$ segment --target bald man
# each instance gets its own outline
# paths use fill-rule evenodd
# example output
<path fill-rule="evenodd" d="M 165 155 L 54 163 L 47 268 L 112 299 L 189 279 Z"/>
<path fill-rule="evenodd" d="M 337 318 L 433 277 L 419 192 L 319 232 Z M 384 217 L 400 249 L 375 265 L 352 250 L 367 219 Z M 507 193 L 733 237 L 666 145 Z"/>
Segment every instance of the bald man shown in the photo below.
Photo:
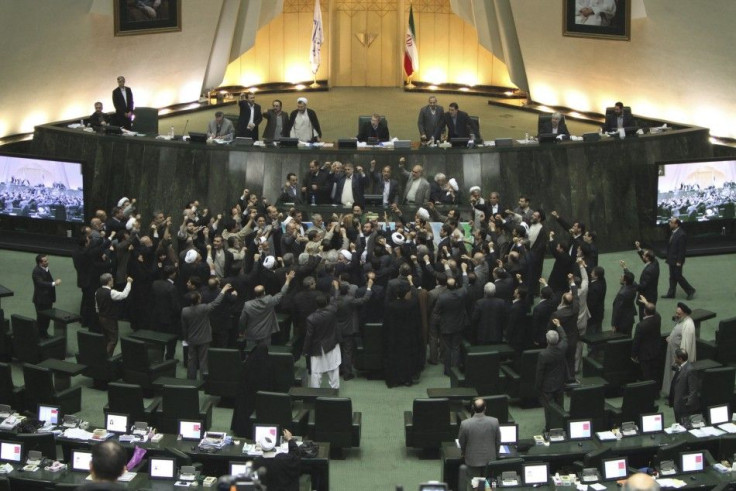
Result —
<path fill-rule="evenodd" d="M 255 298 L 245 303 L 243 307 L 239 321 L 239 339 L 246 339 L 248 351 L 260 343 L 270 347 L 271 339 L 271 335 L 279 331 L 279 327 L 274 309 L 280 302 L 282 298 L 288 290 L 291 280 L 294 278 L 295 272 L 291 270 L 286 276 L 286 281 L 280 292 L 275 295 L 266 295 L 264 285 L 257 285 L 254 289 Z"/>

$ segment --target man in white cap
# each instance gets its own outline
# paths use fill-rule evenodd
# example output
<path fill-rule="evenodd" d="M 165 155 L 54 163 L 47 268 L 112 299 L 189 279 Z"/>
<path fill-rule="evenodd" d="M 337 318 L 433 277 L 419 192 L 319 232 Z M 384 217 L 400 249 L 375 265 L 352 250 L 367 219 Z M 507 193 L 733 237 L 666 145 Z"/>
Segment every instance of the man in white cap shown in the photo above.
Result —
<path fill-rule="evenodd" d="M 290 137 L 297 138 L 301 141 L 309 142 L 316 141 L 320 141 L 322 134 L 319 122 L 316 113 L 311 109 L 307 108 L 307 100 L 304 96 L 297 99 L 297 109 L 291 112 L 289 119 Z"/>

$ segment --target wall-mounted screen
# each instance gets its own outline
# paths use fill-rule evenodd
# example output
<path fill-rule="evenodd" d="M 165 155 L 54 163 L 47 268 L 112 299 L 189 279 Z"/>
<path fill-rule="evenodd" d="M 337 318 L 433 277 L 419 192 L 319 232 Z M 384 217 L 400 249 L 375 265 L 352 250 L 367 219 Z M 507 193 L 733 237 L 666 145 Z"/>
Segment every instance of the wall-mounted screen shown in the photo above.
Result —
<path fill-rule="evenodd" d="M 658 163 L 658 177 L 656 211 L 658 225 L 665 224 L 673 217 L 679 218 L 682 222 L 705 222 L 719 220 L 733 220 L 736 216 L 736 157 L 729 159 L 715 159 Z"/>
<path fill-rule="evenodd" d="M 85 219 L 84 212 L 84 189 L 81 163 L 26 156 L 0 154 L 0 215 L 13 216 L 36 219 L 83 223 Z"/>

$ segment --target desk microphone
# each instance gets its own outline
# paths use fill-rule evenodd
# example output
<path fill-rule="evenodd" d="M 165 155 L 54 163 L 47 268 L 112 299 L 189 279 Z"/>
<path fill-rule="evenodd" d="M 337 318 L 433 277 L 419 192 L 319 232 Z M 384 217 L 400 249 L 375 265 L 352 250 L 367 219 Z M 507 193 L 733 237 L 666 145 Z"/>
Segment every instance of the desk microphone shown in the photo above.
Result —
<path fill-rule="evenodd" d="M 188 126 L 189 121 L 187 118 L 185 125 L 182 135 L 182 136 L 186 135 L 186 131 Z"/>

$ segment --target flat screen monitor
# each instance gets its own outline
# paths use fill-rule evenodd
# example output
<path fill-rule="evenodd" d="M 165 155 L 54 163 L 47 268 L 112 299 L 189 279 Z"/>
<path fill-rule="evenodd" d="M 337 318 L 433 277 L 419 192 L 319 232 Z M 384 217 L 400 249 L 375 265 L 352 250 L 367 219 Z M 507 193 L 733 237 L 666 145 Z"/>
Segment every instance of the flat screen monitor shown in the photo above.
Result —
<path fill-rule="evenodd" d="M 625 478 L 627 475 L 627 469 L 628 467 L 626 458 L 612 458 L 608 459 L 604 459 L 602 463 L 603 471 L 603 480 L 616 480 Z"/>
<path fill-rule="evenodd" d="M 708 422 L 710 426 L 715 425 L 727 423 L 731 421 L 731 415 L 728 404 L 723 405 L 713 406 L 708 408 Z"/>
<path fill-rule="evenodd" d="M 555 143 L 559 140 L 557 138 L 558 134 L 548 133 L 542 133 L 538 135 L 538 139 L 539 143 Z"/>
<path fill-rule="evenodd" d="M 451 138 L 450 141 L 452 147 L 467 147 L 468 143 L 470 139 L 468 138 L 460 137 L 456 137 L 458 138 Z"/>
<path fill-rule="evenodd" d="M 85 222 L 84 205 L 84 197 L 83 166 L 81 162 L 37 157 L 0 154 L 0 215 L 14 216 L 32 219 L 79 223 Z"/>
<path fill-rule="evenodd" d="M 22 461 L 23 451 L 23 444 L 18 442 L 4 441 L 0 441 L 0 461 L 4 462 L 19 463 Z"/>
<path fill-rule="evenodd" d="M 127 433 L 130 426 L 129 423 L 129 417 L 127 414 L 111 413 L 107 413 L 106 418 L 106 430 L 109 432 L 123 434 Z"/>
<path fill-rule="evenodd" d="M 298 138 L 281 138 L 279 141 L 279 147 L 297 147 L 299 142 Z"/>
<path fill-rule="evenodd" d="M 196 132 L 189 132 L 190 142 L 193 143 L 206 143 L 207 141 L 207 137 L 206 133 Z"/>
<path fill-rule="evenodd" d="M 433 482 L 424 483 L 419 485 L 419 491 L 448 491 L 448 487 L 446 483 Z"/>
<path fill-rule="evenodd" d="M 658 162 L 658 172 L 656 205 L 656 225 L 666 224 L 673 216 L 684 222 L 706 222 L 726 220 L 733 220 L 736 216 L 736 157 L 730 158 L 670 162 Z"/>
<path fill-rule="evenodd" d="M 527 486 L 543 484 L 547 484 L 549 479 L 549 467 L 547 463 L 524 463 L 522 469 L 522 474 L 523 484 Z"/>
<path fill-rule="evenodd" d="M 269 425 L 255 424 L 253 427 L 253 441 L 256 443 L 260 443 L 264 438 L 272 442 L 275 446 L 279 445 L 279 429 L 278 425 Z"/>
<path fill-rule="evenodd" d="M 704 470 L 704 454 L 701 450 L 697 452 L 684 452 L 680 454 L 680 469 L 682 473 L 688 473 L 699 472 Z"/>
<path fill-rule="evenodd" d="M 252 461 L 246 462 L 238 462 L 230 461 L 229 464 L 229 475 L 233 476 L 237 476 L 250 475 L 252 467 Z"/>
<path fill-rule="evenodd" d="M 92 453 L 89 451 L 77 450 L 73 450 L 72 453 L 71 466 L 73 471 L 88 472 L 90 471 L 90 464 L 92 457 Z"/>
<path fill-rule="evenodd" d="M 343 149 L 353 149 L 357 148 L 357 139 L 338 139 L 338 148 Z"/>
<path fill-rule="evenodd" d="M 171 480 L 176 478 L 176 462 L 174 458 L 152 457 L 149 463 L 149 474 L 151 479 L 167 479 Z"/>
<path fill-rule="evenodd" d="M 51 406 L 47 405 L 39 404 L 38 409 L 38 420 L 44 422 L 46 426 L 54 425 L 58 425 L 60 421 L 60 406 Z"/>
<path fill-rule="evenodd" d="M 640 429 L 642 434 L 646 434 L 662 432 L 664 428 L 664 421 L 662 413 L 655 413 L 651 414 L 641 414 L 641 420 Z"/>
<path fill-rule="evenodd" d="M 202 438 L 203 425 L 201 421 L 197 421 L 179 420 L 179 433 L 184 440 L 195 440 L 200 441 Z"/>
<path fill-rule="evenodd" d="M 517 444 L 518 440 L 518 424 L 501 424 L 499 426 L 501 437 L 500 443 L 506 445 L 513 445 Z"/>
<path fill-rule="evenodd" d="M 590 439 L 592 435 L 592 424 L 590 420 L 570 420 L 568 423 L 568 434 L 570 440 L 577 440 Z"/>

